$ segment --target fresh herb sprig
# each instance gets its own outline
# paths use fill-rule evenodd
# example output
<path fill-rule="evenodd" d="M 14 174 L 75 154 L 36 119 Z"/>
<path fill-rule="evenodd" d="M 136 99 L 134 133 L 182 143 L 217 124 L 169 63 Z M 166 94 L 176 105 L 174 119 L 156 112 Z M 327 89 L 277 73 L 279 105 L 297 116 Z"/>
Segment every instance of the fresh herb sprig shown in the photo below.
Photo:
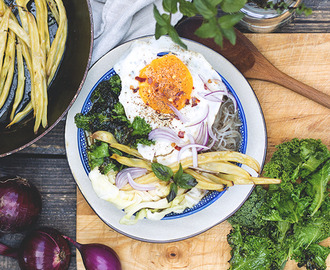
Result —
<path fill-rule="evenodd" d="M 155 162 L 151 165 L 153 171 L 157 178 L 163 181 L 167 182 L 171 182 L 170 187 L 170 191 L 167 197 L 166 197 L 169 203 L 170 202 L 176 197 L 178 191 L 178 187 L 185 189 L 190 189 L 196 186 L 197 182 L 195 178 L 189 174 L 183 172 L 183 169 L 180 162 L 179 166 L 179 170 L 174 174 L 171 168 L 162 164 Z"/>
<path fill-rule="evenodd" d="M 160 13 L 156 6 L 154 6 L 154 16 L 156 20 L 156 28 L 155 33 L 156 39 L 163 35 L 169 35 L 173 41 L 185 48 L 187 47 L 182 41 L 171 22 L 172 15 L 178 12 L 187 17 L 192 17 L 198 15 L 202 16 L 204 20 L 203 24 L 196 30 L 195 34 L 203 38 L 213 38 L 218 45 L 222 46 L 224 38 L 228 39 L 232 44 L 235 44 L 236 38 L 234 27 L 244 16 L 239 10 L 245 5 L 246 0 L 196 0 L 192 1 L 184 0 L 164 0 L 162 2 L 165 13 L 161 14 Z M 218 18 L 218 12 L 220 9 L 227 14 L 226 14 Z"/>

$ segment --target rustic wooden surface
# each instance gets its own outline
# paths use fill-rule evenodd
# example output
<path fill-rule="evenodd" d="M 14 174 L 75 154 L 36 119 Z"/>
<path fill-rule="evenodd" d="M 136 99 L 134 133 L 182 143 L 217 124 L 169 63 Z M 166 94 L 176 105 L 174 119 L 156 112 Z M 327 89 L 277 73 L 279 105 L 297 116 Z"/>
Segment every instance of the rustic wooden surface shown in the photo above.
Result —
<path fill-rule="evenodd" d="M 226 236 L 231 228 L 228 222 L 220 224 L 200 235 L 186 240 L 173 243 L 159 244 L 146 243 L 128 238 L 112 230 L 101 221 L 90 208 L 80 193 L 77 195 L 77 240 L 82 243 L 99 242 L 109 245 L 118 253 L 125 270 L 136 269 L 228 269 L 228 261 L 230 257 L 230 248 L 226 240 Z M 268 146 L 267 161 L 274 151 L 277 144 L 295 138 L 319 138 L 330 147 L 330 110 L 287 89 L 270 83 L 253 80 L 249 80 L 258 98 L 264 113 L 268 134 Z M 330 65 L 330 34 L 285 34 L 247 34 L 247 36 L 273 64 L 286 73 L 330 95 L 329 75 Z M 285 269 L 299 269 L 294 262 L 289 262 Z M 80 257 L 77 259 L 77 269 L 84 269 Z M 327 262 L 330 270 L 330 256 Z M 330 238 L 326 243 L 330 245 Z"/>
<path fill-rule="evenodd" d="M 36 143 L 16 154 L 0 159 L 0 176 L 16 174 L 29 179 L 41 190 L 43 198 L 43 210 L 38 225 L 52 226 L 60 230 L 70 237 L 84 239 L 86 228 L 92 228 L 93 235 L 87 237 L 90 241 L 106 237 L 113 237 L 107 244 L 114 247 L 120 246 L 119 253 L 127 269 L 166 269 L 165 266 L 169 266 L 173 269 L 219 269 L 225 269 L 229 265 L 220 264 L 220 258 L 223 263 L 229 259 L 226 246 L 221 246 L 225 240 L 224 236 L 229 229 L 229 225 L 225 223 L 217 226 L 194 239 L 195 246 L 188 240 L 171 244 L 159 245 L 155 244 L 152 249 L 138 241 L 133 241 L 128 238 L 118 241 L 122 236 L 115 234 L 87 210 L 82 213 L 86 216 L 87 227 L 80 227 L 76 231 L 76 209 L 79 215 L 86 204 L 81 197 L 76 195 L 76 186 L 66 159 L 64 141 L 64 134 L 65 118 L 50 133 Z M 310 137 L 321 138 L 325 134 L 329 134 L 329 110 L 325 115 L 323 109 L 287 90 L 268 83 L 257 81 L 250 81 L 260 101 L 266 119 L 269 139 L 268 144 L 268 158 L 274 150 L 276 144 L 293 137 Z M 313 59 L 305 58 L 304 48 L 298 47 L 299 55 L 294 55 L 293 50 L 289 54 L 270 60 L 283 71 L 318 89 L 329 92 L 329 71 L 329 54 L 317 60 L 317 52 Z M 326 0 L 305 0 L 305 4 L 313 8 L 314 12 L 310 17 L 298 16 L 292 23 L 276 32 L 281 33 L 322 33 L 329 38 L 327 44 L 316 46 L 316 52 L 329 45 L 330 21 L 330 2 Z M 14 270 L 19 269 L 17 262 L 10 258 L 0 257 L 0 270 Z M 18 246 L 23 236 L 22 234 L 1 236 L 0 241 L 9 245 Z M 262 49 L 265 56 L 272 56 L 272 49 L 271 44 L 277 39 L 271 38 L 268 45 L 263 44 Z M 73 256 L 70 266 L 70 270 L 77 269 L 76 258 L 76 250 L 72 248 Z M 151 268 L 146 268 L 147 252 L 150 252 L 150 261 L 154 263 Z M 252 35 L 257 46 L 262 40 L 262 35 Z M 218 243 L 219 251 L 216 256 L 212 256 L 214 243 Z M 274 92 L 278 93 L 273 100 L 269 100 L 268 96 Z M 130 261 L 131 256 L 144 258 L 138 261 Z M 187 268 L 190 263 L 201 266 L 198 268 Z M 282 48 L 288 50 L 289 45 L 283 41 Z M 281 122 L 290 122 L 287 128 L 282 127 Z M 328 135 L 324 143 L 330 145 Z M 300 38 L 308 40 L 308 35 L 304 35 Z M 283 60 L 292 58 L 291 62 L 283 62 Z M 319 81 L 316 76 L 323 76 Z M 292 110 L 286 111 L 292 105 Z M 314 121 L 315 117 L 321 120 Z M 310 75 L 315 73 L 315 77 Z"/>

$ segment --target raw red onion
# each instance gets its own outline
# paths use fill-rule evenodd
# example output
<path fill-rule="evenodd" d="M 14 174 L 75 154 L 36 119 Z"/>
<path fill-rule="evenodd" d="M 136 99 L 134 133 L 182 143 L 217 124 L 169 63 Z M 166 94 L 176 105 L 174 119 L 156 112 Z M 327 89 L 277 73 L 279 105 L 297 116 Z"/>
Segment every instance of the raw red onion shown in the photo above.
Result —
<path fill-rule="evenodd" d="M 197 167 L 198 165 L 198 156 L 197 149 L 196 147 L 192 147 L 191 150 L 192 150 L 193 166 L 193 167 Z M 191 143 L 191 144 L 195 144 L 195 141 L 192 135 L 188 134 L 189 139 Z"/>
<path fill-rule="evenodd" d="M 181 154 L 186 150 L 190 148 L 199 148 L 204 149 L 206 150 L 210 148 L 208 147 L 203 145 L 197 144 L 190 144 L 183 146 L 180 150 L 178 156 L 178 160 L 179 162 L 181 158 Z"/>
<path fill-rule="evenodd" d="M 203 122 L 201 125 L 200 129 L 199 129 L 197 137 L 196 136 L 195 141 L 198 145 L 199 144 L 206 146 L 208 142 L 209 138 L 208 129 L 208 124 Z M 200 151 L 202 149 L 197 149 L 197 151 Z"/>
<path fill-rule="evenodd" d="M 123 187 L 129 182 L 128 175 L 129 173 L 131 176 L 131 177 L 135 178 L 139 177 L 143 175 L 147 172 L 147 169 L 143 168 L 131 167 L 122 170 L 117 174 L 115 180 L 116 186 L 120 189 Z"/>
<path fill-rule="evenodd" d="M 209 113 L 209 106 L 207 103 L 207 110 L 205 112 L 205 116 L 204 114 L 201 118 L 194 122 L 188 125 L 185 126 L 188 127 L 189 127 L 197 125 L 201 123 L 208 117 Z"/>
<path fill-rule="evenodd" d="M 94 244 L 82 244 L 78 243 L 67 236 L 62 236 L 69 241 L 78 249 L 81 254 L 83 261 L 86 270 L 121 270 L 121 264 L 118 256 L 115 251 L 106 245 L 93 243 Z"/>
<path fill-rule="evenodd" d="M 164 139 L 174 143 L 179 144 L 181 140 L 177 133 L 172 130 L 169 128 L 164 127 L 162 128 L 157 128 L 153 130 L 148 134 L 148 138 L 149 140 L 153 140 Z"/>
<path fill-rule="evenodd" d="M 224 95 L 226 93 L 222 90 L 218 90 L 216 91 L 215 91 L 208 93 L 204 95 L 203 96 L 204 99 L 211 101 L 218 102 L 222 102 L 222 95 L 221 98 L 216 95 L 220 94 Z"/>
<path fill-rule="evenodd" d="M 189 122 L 189 119 L 185 116 L 176 108 L 171 104 L 167 104 L 178 117 L 182 122 L 182 123 L 186 123 Z"/>
<path fill-rule="evenodd" d="M 156 188 L 152 185 L 142 184 L 136 183 L 130 173 L 127 173 L 127 175 L 128 181 L 132 188 L 136 189 L 134 190 L 146 191 L 155 189 Z"/>
<path fill-rule="evenodd" d="M 69 267 L 71 255 L 70 247 L 67 241 L 63 238 L 61 233 L 55 229 L 47 227 L 44 227 L 34 231 L 25 237 L 18 249 L 11 248 L 0 243 L 0 254 L 6 256 L 12 257 L 17 259 L 20 267 L 23 270 L 65 270 Z"/>
<path fill-rule="evenodd" d="M 221 90 L 220 91 L 224 92 L 225 95 L 229 94 L 228 93 L 228 91 L 226 87 L 225 86 L 222 90 L 222 88 L 211 89 L 211 82 L 214 82 L 219 84 L 219 85 L 223 83 L 222 80 L 218 79 L 209 79 L 212 81 L 210 82 L 204 78 L 200 73 L 199 76 L 204 85 L 204 89 L 206 90 L 213 91 Z"/>
<path fill-rule="evenodd" d="M 37 188 L 29 181 L 18 176 L 14 177 L 8 177 L 0 179 L 0 232 L 5 233 L 12 233 L 21 232 L 30 227 L 36 222 L 38 218 L 42 208 L 41 196 Z"/>
<path fill-rule="evenodd" d="M 228 99 L 229 97 L 231 99 L 234 105 L 234 109 L 236 113 L 237 109 L 237 104 L 236 100 L 234 96 L 228 93 L 227 97 L 228 95 Z"/>

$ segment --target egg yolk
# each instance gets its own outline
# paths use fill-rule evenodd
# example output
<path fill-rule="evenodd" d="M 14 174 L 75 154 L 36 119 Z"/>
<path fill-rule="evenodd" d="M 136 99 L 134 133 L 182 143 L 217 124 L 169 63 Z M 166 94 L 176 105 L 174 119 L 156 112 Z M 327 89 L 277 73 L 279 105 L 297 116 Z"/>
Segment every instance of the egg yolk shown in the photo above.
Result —
<path fill-rule="evenodd" d="M 183 108 L 189 101 L 193 87 L 193 80 L 189 70 L 183 62 L 179 58 L 172 54 L 168 54 L 154 60 L 148 65 L 143 68 L 140 72 L 138 80 L 139 80 L 139 93 L 144 103 L 160 113 L 171 113 L 173 112 L 169 106 L 169 103 L 179 110 Z"/>

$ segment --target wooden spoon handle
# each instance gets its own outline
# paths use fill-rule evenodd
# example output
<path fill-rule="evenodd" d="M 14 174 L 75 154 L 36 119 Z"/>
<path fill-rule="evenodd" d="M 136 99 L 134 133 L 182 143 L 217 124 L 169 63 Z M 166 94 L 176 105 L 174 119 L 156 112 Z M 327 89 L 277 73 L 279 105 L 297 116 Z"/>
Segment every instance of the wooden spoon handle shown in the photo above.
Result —
<path fill-rule="evenodd" d="M 273 66 L 274 68 L 269 67 L 271 71 L 269 75 L 263 76 L 262 72 L 259 74 L 261 75 L 259 79 L 269 81 L 283 86 L 294 91 L 295 92 L 312 100 L 328 108 L 330 108 L 330 95 L 327 94 L 316 89 L 297 80 L 282 72 Z"/>

